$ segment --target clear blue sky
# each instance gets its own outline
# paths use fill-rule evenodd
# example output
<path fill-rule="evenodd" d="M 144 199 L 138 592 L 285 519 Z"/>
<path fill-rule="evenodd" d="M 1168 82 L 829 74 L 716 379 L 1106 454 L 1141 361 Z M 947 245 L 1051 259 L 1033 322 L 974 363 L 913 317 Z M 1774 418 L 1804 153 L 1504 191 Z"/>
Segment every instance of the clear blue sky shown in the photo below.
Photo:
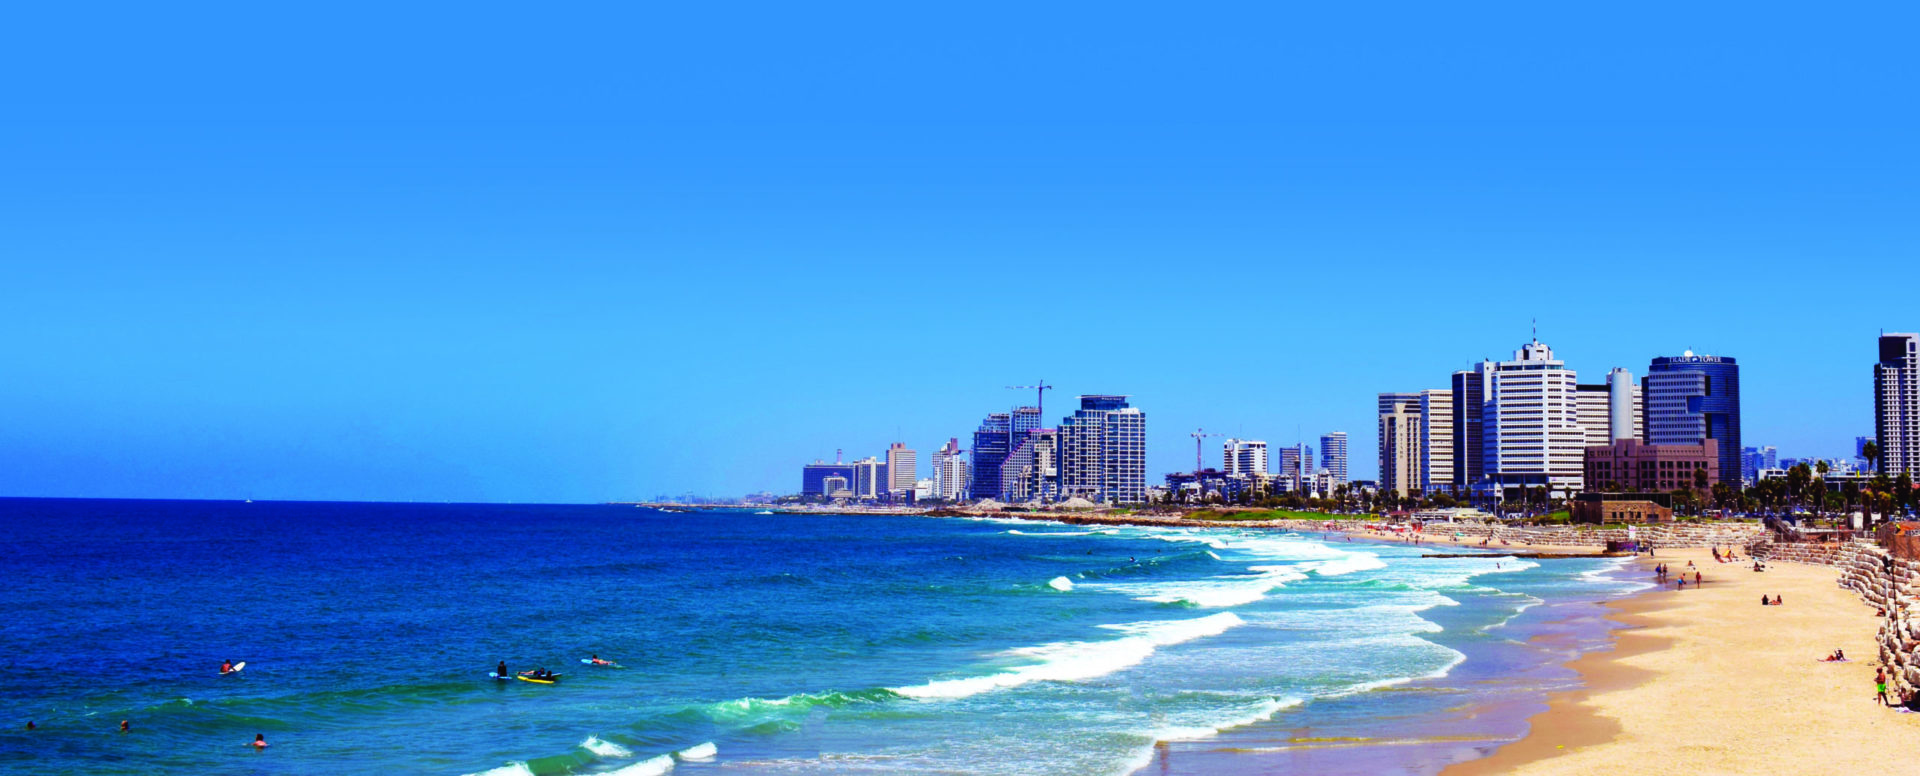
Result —
<path fill-rule="evenodd" d="M 1001 387 L 1046 378 L 1054 420 L 1075 393 L 1129 393 L 1149 414 L 1151 475 L 1190 466 L 1195 426 L 1283 443 L 1337 429 L 1351 433 L 1354 477 L 1374 474 L 1374 394 L 1445 386 L 1449 372 L 1517 348 L 1538 316 L 1542 338 L 1587 378 L 1690 348 L 1741 359 L 1747 439 L 1793 454 L 1843 455 L 1871 425 L 1870 365 L 1878 330 L 1920 330 L 1920 128 L 1911 4 L 1453 4 L 844 4 L 530 6 L 526 4 L 40 7 L 10 11 L 0 65 L 0 495 L 589 501 L 798 488 L 798 466 L 818 456 L 878 454 L 896 438 L 925 452 L 1023 397 Z"/>

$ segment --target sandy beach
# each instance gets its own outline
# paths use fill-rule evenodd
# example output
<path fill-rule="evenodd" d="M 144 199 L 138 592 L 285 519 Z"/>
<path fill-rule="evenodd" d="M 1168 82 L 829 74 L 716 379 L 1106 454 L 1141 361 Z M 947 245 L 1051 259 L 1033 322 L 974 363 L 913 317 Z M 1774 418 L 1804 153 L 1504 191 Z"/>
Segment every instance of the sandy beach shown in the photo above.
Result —
<path fill-rule="evenodd" d="M 1648 570 L 1661 561 L 1676 571 L 1693 562 L 1685 591 L 1666 587 L 1611 604 L 1624 624 L 1615 649 L 1590 653 L 1573 663 L 1587 686 L 1551 697 L 1548 711 L 1531 718 L 1531 734 L 1486 758 L 1447 768 L 1445 776 L 1599 774 L 1630 768 L 1686 774 L 1849 774 L 1903 771 L 1920 738 L 1920 714 L 1898 714 L 1874 702 L 1876 613 L 1836 583 L 1837 571 L 1830 567 L 1777 564 L 1758 574 L 1747 564 L 1718 564 L 1707 550 L 1672 550 L 1640 562 Z M 1838 648 L 1854 661 L 1829 664 L 1818 660 Z M 1784 606 L 1760 606 L 1761 595 L 1782 595 Z M 1705 585 L 1697 589 L 1692 583 L 1693 570 L 1701 572 Z"/>

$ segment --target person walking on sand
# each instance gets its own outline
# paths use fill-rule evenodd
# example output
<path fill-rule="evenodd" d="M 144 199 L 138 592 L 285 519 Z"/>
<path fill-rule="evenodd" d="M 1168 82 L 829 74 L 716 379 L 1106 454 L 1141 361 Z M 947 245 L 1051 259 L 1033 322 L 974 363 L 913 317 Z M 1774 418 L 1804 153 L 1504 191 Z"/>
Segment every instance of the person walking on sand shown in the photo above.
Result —
<path fill-rule="evenodd" d="M 1694 575 L 1696 587 L 1700 585 L 1702 580 L 1702 576 L 1700 572 L 1696 571 Z"/>
<path fill-rule="evenodd" d="M 1876 685 L 1876 702 L 1884 706 L 1890 707 L 1893 705 L 1890 700 L 1888 694 L 1885 669 L 1882 667 L 1876 671 L 1875 681 Z"/>

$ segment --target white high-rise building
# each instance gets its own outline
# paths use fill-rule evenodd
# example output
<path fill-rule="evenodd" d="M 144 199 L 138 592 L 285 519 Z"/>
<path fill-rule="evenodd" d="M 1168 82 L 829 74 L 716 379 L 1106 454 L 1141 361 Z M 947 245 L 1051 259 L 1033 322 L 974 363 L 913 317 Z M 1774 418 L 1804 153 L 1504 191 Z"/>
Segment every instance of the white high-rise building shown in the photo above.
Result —
<path fill-rule="evenodd" d="M 1348 481 L 1347 456 L 1347 432 L 1330 432 L 1320 437 L 1320 445 L 1322 460 L 1322 469 L 1328 472 L 1334 485 L 1344 484 Z"/>
<path fill-rule="evenodd" d="M 1257 440 L 1242 440 L 1229 438 L 1223 445 L 1223 472 L 1228 476 L 1245 476 L 1252 477 L 1266 474 L 1268 470 L 1268 451 L 1266 442 Z"/>
<path fill-rule="evenodd" d="M 1606 384 L 1578 384 L 1576 390 L 1577 418 L 1583 434 L 1583 446 L 1604 446 L 1612 441 L 1612 387 Z"/>
<path fill-rule="evenodd" d="M 1379 486 L 1381 492 L 1403 497 L 1415 496 L 1420 488 L 1421 443 L 1422 435 L 1420 418 L 1421 396 L 1416 393 L 1383 393 L 1378 396 Z"/>
<path fill-rule="evenodd" d="M 950 501 L 964 500 L 967 494 L 967 463 L 963 456 L 965 452 L 958 447 L 957 438 L 951 438 L 942 448 L 935 452 L 933 463 L 933 494 L 935 498 Z"/>
<path fill-rule="evenodd" d="M 1894 477 L 1903 473 L 1913 476 L 1920 475 L 1920 333 L 1882 334 L 1878 340 L 1879 360 L 1875 367 L 1875 404 L 1876 436 L 1880 457 L 1874 462 L 1880 471 Z"/>
<path fill-rule="evenodd" d="M 1555 358 L 1549 347 L 1535 340 L 1516 351 L 1513 360 L 1494 363 L 1484 388 L 1483 427 L 1483 463 L 1490 486 L 1514 496 L 1513 489 L 1547 487 L 1552 495 L 1565 496 L 1582 489 L 1586 432 L 1579 420 L 1577 373 Z"/>
<path fill-rule="evenodd" d="M 905 448 L 904 443 L 894 442 L 887 452 L 887 463 L 890 483 L 888 487 L 890 491 L 903 492 L 912 491 L 917 480 L 917 451 Z"/>
<path fill-rule="evenodd" d="M 1146 430 L 1144 412 L 1128 404 L 1124 395 L 1082 395 L 1079 409 L 1060 424 L 1060 496 L 1063 500 L 1078 497 L 1097 503 L 1118 504 L 1142 503 L 1146 500 L 1145 467 Z"/>
<path fill-rule="evenodd" d="M 889 492 L 891 480 L 888 475 L 887 464 L 874 457 L 869 457 L 852 463 L 854 474 L 852 486 L 853 496 L 860 499 L 877 499 Z"/>
<path fill-rule="evenodd" d="M 1453 393 L 1451 389 L 1423 390 L 1420 395 L 1420 487 L 1423 495 L 1454 491 L 1454 420 Z"/>

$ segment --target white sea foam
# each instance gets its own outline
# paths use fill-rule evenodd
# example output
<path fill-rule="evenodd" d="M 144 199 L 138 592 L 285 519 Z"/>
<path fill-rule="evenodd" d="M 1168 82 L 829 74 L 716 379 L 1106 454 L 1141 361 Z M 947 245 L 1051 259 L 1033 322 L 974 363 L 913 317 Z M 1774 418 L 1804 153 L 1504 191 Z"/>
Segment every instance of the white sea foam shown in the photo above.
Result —
<path fill-rule="evenodd" d="M 714 759 L 717 755 L 717 747 L 711 742 L 704 742 L 676 752 L 674 756 L 683 761 L 704 761 Z"/>
<path fill-rule="evenodd" d="M 496 768 L 471 774 L 467 776 L 535 776 L 529 767 L 523 762 L 511 762 L 506 765 Z"/>
<path fill-rule="evenodd" d="M 1307 575 L 1299 566 L 1249 566 L 1251 574 L 1216 577 L 1198 580 L 1159 582 L 1118 583 L 1111 585 L 1113 589 L 1131 594 L 1139 600 L 1161 603 L 1185 603 L 1207 608 L 1222 608 L 1238 606 L 1260 600 L 1269 592 L 1289 582 L 1305 579 Z"/>
<path fill-rule="evenodd" d="M 1302 700 L 1298 698 L 1269 698 L 1219 723 L 1208 725 L 1176 726 L 1159 729 L 1152 734 L 1156 742 L 1171 741 L 1190 741 L 1207 739 L 1231 729 L 1271 719 L 1278 712 L 1301 704 Z"/>
<path fill-rule="evenodd" d="M 1157 648 L 1217 635 L 1245 622 L 1229 611 L 1195 619 L 1147 622 L 1100 626 L 1127 634 L 1119 639 L 1091 642 L 1062 642 L 1011 650 L 1000 656 L 1035 661 L 1002 672 L 983 676 L 932 681 L 926 684 L 892 689 L 896 694 L 916 699 L 943 699 L 968 697 L 993 690 L 1014 687 L 1038 681 L 1079 681 L 1118 672 L 1138 664 L 1154 653 Z"/>
<path fill-rule="evenodd" d="M 627 757 L 633 754 L 631 750 L 619 744 L 600 739 L 596 736 L 590 736 L 579 745 L 601 757 Z"/>
<path fill-rule="evenodd" d="M 1053 589 L 1064 592 L 1070 591 L 1074 588 L 1074 584 L 1066 576 L 1060 576 L 1051 580 L 1047 585 Z"/>
<path fill-rule="evenodd" d="M 1337 698 L 1405 684 L 1418 680 L 1443 678 L 1467 658 L 1464 654 L 1450 648 L 1440 647 L 1451 653 L 1451 658 L 1445 666 L 1425 674 L 1385 678 L 1359 683 L 1320 694 L 1320 698 Z"/>
<path fill-rule="evenodd" d="M 673 769 L 675 764 L 674 759 L 668 755 L 661 755 L 609 772 L 606 776 L 660 776 L 667 773 Z"/>
<path fill-rule="evenodd" d="M 1372 553 L 1359 552 L 1334 559 L 1306 564 L 1318 576 L 1334 576 L 1363 571 L 1385 568 L 1387 564 Z"/>
<path fill-rule="evenodd" d="M 1068 537 L 1092 535 L 1101 532 L 1095 531 L 1057 531 L 1027 532 L 1016 529 L 1010 529 L 1006 533 L 1014 535 L 1045 537 Z"/>
<path fill-rule="evenodd" d="M 1204 544 L 1214 549 L 1225 549 L 1228 545 L 1227 541 L 1217 537 L 1205 535 L 1185 534 L 1156 534 L 1148 537 L 1170 542 L 1187 542 Z"/>

